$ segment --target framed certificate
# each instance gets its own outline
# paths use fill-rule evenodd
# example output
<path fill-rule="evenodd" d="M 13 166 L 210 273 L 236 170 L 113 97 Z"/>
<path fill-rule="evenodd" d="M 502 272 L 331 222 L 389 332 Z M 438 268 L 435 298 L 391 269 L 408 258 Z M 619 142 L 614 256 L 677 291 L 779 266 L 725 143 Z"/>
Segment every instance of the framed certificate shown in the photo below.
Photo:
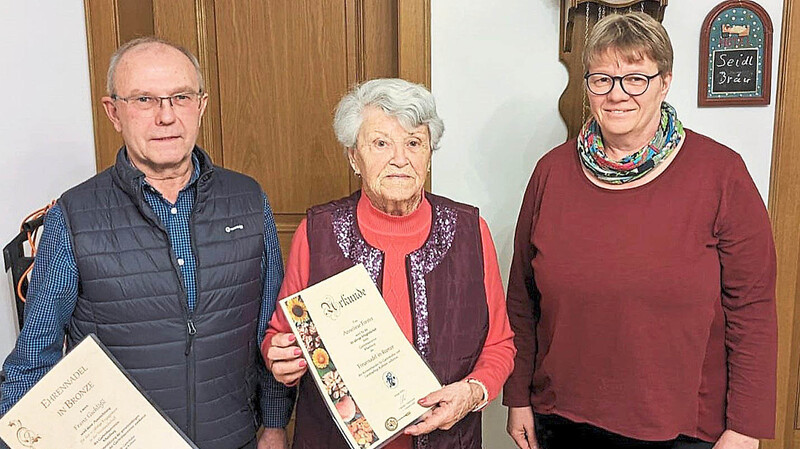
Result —
<path fill-rule="evenodd" d="M 442 387 L 435 375 L 403 334 L 363 265 L 357 265 L 283 300 L 279 303 L 290 324 L 309 366 L 309 371 L 332 417 L 350 447 L 354 449 L 372 449 L 382 447 L 396 436 L 407 426 L 415 422 L 427 409 L 418 404 L 418 400 Z"/>
<path fill-rule="evenodd" d="M 95 336 L 90 334 L 58 363 L 15 404 L 0 420 L 0 438 L 12 449 L 149 449 L 163 447 L 174 449 L 198 449 L 187 437 L 141 393 Z"/>

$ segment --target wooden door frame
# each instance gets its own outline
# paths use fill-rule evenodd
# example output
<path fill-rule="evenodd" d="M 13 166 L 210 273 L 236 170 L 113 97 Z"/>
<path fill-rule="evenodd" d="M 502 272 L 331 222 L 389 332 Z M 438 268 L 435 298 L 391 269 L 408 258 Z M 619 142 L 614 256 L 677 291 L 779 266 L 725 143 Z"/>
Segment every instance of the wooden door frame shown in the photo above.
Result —
<path fill-rule="evenodd" d="M 398 0 L 398 76 L 403 79 L 426 86 L 431 91 L 431 0 Z M 424 187 L 429 193 L 432 189 L 432 179 L 433 173 L 429 173 Z"/>
<path fill-rule="evenodd" d="M 800 308 L 796 307 L 798 300 L 798 282 L 800 276 L 800 182 L 797 175 L 800 171 L 800 153 L 795 146 L 800 140 L 800 131 L 795 122 L 800 114 L 800 82 L 795 75 L 800 69 L 800 9 L 792 7 L 796 0 L 784 0 L 774 131 L 770 185 L 768 206 L 773 228 L 778 259 L 777 302 L 779 330 L 778 361 L 778 391 L 776 439 L 763 443 L 764 449 L 795 448 L 798 408 L 798 364 L 800 360 L 800 352 L 792 350 L 800 344 L 800 327 L 794 324 L 800 322 Z"/>
<path fill-rule="evenodd" d="M 112 164 L 113 160 L 109 155 L 108 148 L 116 148 L 120 145 L 121 139 L 105 115 L 99 99 L 105 95 L 106 73 L 110 56 L 120 44 L 137 36 L 153 34 L 155 27 L 152 9 L 154 5 L 153 0 L 84 0 L 94 132 L 96 167 L 98 172 Z M 430 87 L 431 82 L 430 11 L 430 0 L 398 0 L 398 68 L 400 77 Z M 221 145 L 219 131 L 211 128 L 212 121 L 210 116 L 204 125 L 202 133 L 206 148 L 216 160 L 222 161 L 220 152 Z M 216 51 L 215 42 L 207 39 L 203 27 L 198 27 L 197 48 L 192 48 L 201 59 L 207 53 Z M 194 12 L 203 23 L 213 19 L 213 13 L 202 0 L 194 2 Z M 212 72 L 217 67 L 204 67 L 206 79 L 212 84 L 214 77 Z M 357 8 L 364 0 L 353 0 L 351 4 Z M 219 114 L 218 110 L 210 110 L 207 114 Z M 215 89 L 216 85 L 209 85 L 209 89 Z"/>
<path fill-rule="evenodd" d="M 430 35 L 431 27 L 431 0 L 398 0 L 398 61 L 399 77 L 410 81 L 424 85 L 430 89 L 431 85 L 431 39 Z"/>

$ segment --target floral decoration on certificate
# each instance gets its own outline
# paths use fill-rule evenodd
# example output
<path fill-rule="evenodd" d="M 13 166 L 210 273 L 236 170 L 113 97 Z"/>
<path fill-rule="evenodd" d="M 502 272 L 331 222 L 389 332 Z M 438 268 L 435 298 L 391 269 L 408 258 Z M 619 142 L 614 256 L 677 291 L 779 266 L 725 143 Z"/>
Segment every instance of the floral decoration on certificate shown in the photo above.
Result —
<path fill-rule="evenodd" d="M 288 319 L 309 366 L 309 371 L 331 415 L 349 446 L 354 449 L 375 449 L 383 446 L 401 433 L 402 429 L 416 421 L 427 409 L 416 403 L 420 398 L 442 387 L 434 374 L 403 334 L 363 265 L 358 265 L 280 301 L 280 306 Z"/>

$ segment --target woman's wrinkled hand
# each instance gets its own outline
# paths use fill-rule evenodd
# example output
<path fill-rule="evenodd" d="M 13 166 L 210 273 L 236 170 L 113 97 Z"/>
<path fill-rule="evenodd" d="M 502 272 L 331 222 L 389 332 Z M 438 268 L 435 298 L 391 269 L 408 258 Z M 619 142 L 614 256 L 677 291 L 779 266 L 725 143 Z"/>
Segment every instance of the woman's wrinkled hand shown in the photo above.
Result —
<path fill-rule="evenodd" d="M 297 344 L 296 337 L 291 333 L 277 333 L 272 338 L 270 347 L 267 353 L 266 363 L 268 368 L 273 374 L 276 380 L 287 386 L 294 386 L 307 370 L 307 363 L 302 357 L 302 351 Z"/>
<path fill-rule="evenodd" d="M 448 430 L 483 401 L 483 391 L 480 386 L 463 381 L 459 381 L 448 385 L 422 398 L 418 403 L 424 407 L 433 407 L 424 414 L 417 423 L 406 428 L 404 434 L 416 436 L 429 433 L 437 429 Z"/>
<path fill-rule="evenodd" d="M 758 449 L 759 445 L 759 440 L 736 432 L 732 430 L 725 430 L 722 434 L 712 449 Z"/>
<path fill-rule="evenodd" d="M 535 434 L 535 428 L 534 417 L 532 407 L 509 407 L 508 411 L 507 428 L 507 432 L 512 438 L 516 444 L 521 449 L 540 449 Z"/>

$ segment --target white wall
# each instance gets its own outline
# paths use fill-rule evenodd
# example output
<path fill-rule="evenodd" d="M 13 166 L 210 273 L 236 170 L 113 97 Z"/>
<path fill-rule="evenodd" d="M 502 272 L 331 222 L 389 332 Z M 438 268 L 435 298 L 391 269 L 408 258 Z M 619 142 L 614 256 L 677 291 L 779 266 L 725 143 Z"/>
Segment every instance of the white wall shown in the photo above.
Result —
<path fill-rule="evenodd" d="M 0 230 L 0 245 L 4 246 L 17 234 L 21 220 L 29 213 L 59 196 L 61 192 L 94 174 L 95 162 L 83 1 L 32 1 L 0 0 L 0 55 L 2 62 L 0 73 L 0 137 Z M 0 360 L 4 360 L 13 347 L 18 332 L 10 275 L 0 275 Z"/>
<path fill-rule="evenodd" d="M 697 86 L 699 55 L 699 41 L 700 29 L 707 13 L 718 4 L 718 0 L 678 0 L 667 7 L 663 24 L 671 36 L 675 53 L 673 85 L 666 100 L 675 106 L 684 125 L 698 132 L 705 134 L 730 147 L 741 154 L 765 202 L 768 196 L 772 147 L 772 143 L 779 61 L 783 3 L 779 0 L 758 0 L 759 4 L 767 11 L 773 22 L 773 38 L 771 102 L 768 106 L 697 108 Z M 672 8 L 677 7 L 688 8 L 696 13 L 680 13 Z"/>
<path fill-rule="evenodd" d="M 567 82 L 567 71 L 558 59 L 559 2 L 554 0 L 505 0 L 500 2 L 447 0 L 434 0 L 432 4 L 432 88 L 446 128 L 440 150 L 433 157 L 433 191 L 478 206 L 491 229 L 498 252 L 502 275 L 506 279 L 511 256 L 514 227 L 525 186 L 536 161 L 547 151 L 566 140 L 566 128 L 558 113 L 558 100 Z M 675 51 L 674 80 L 667 100 L 675 106 L 684 125 L 730 146 L 742 155 L 763 197 L 767 197 L 768 190 L 782 7 L 781 0 L 760 0 L 761 4 L 771 16 L 775 32 L 773 39 L 772 104 L 766 107 L 698 108 L 696 104 L 700 29 L 705 16 L 720 0 L 674 0 L 667 6 L 664 24 L 670 34 Z M 505 433 L 505 409 L 496 401 L 489 408 L 484 419 L 485 447 L 499 449 L 516 447 Z"/>

